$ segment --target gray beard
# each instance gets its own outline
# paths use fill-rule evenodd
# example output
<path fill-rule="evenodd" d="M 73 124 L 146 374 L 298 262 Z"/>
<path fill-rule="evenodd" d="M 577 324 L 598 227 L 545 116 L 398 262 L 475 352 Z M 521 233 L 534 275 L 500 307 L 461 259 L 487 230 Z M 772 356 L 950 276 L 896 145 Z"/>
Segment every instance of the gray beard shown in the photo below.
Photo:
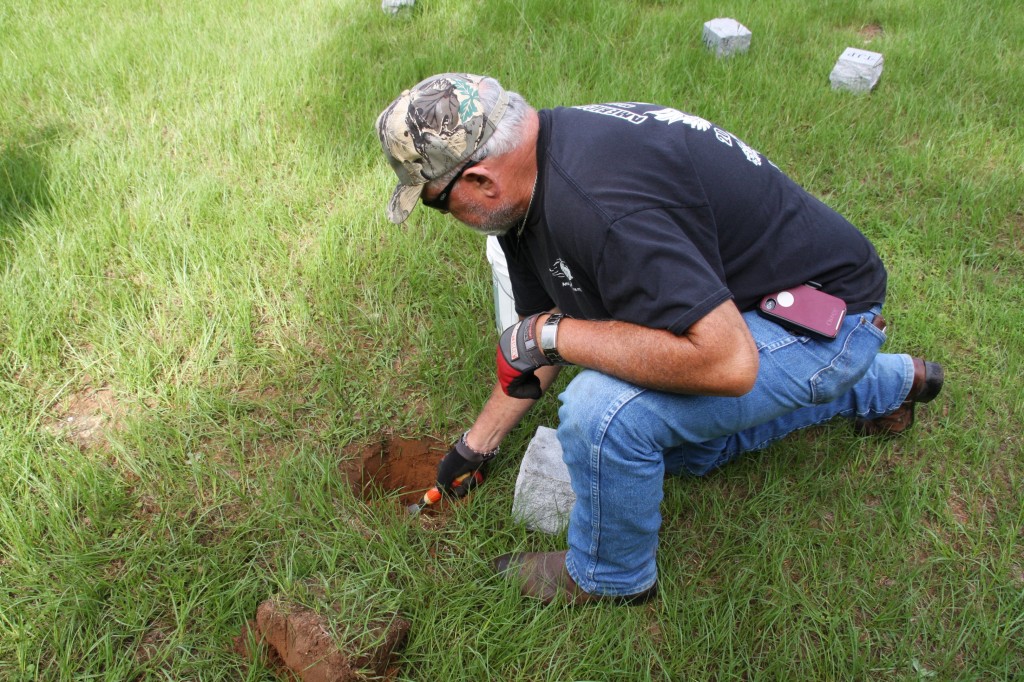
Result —
<path fill-rule="evenodd" d="M 468 227 L 479 233 L 490 236 L 501 236 L 507 234 L 510 230 L 523 222 L 525 215 L 510 204 L 501 206 L 490 214 L 481 222 L 477 224 L 465 223 Z"/>

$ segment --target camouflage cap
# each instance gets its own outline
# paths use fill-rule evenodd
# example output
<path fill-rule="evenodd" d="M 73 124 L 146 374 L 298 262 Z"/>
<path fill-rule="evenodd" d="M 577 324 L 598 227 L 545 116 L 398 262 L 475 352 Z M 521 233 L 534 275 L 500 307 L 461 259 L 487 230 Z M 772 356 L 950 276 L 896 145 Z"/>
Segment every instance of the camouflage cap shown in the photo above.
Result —
<path fill-rule="evenodd" d="M 427 183 L 453 170 L 482 146 L 491 136 L 506 110 L 509 100 L 508 93 L 493 82 L 498 94 L 494 104 L 488 111 L 480 97 L 480 86 L 486 77 L 459 73 L 447 73 L 429 77 L 400 95 L 377 118 L 376 127 L 383 151 L 400 181 L 387 206 L 388 219 L 394 223 L 402 223 L 413 209 Z"/>

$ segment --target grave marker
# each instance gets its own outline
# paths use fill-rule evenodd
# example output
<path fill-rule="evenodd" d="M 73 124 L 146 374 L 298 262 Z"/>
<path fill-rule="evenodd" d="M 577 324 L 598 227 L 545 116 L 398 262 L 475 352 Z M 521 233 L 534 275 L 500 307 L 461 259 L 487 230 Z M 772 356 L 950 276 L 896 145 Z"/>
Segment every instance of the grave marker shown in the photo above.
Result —
<path fill-rule="evenodd" d="M 752 32 L 735 19 L 727 18 L 717 18 L 704 23 L 703 28 L 703 41 L 707 47 L 715 52 L 717 57 L 726 57 L 738 53 L 746 52 L 750 47 Z"/>
<path fill-rule="evenodd" d="M 876 86 L 883 70 L 884 58 L 882 54 L 852 47 L 848 47 L 840 56 L 829 76 L 831 84 L 833 89 L 843 89 L 858 93 L 870 92 Z"/>
<path fill-rule="evenodd" d="M 539 426 L 524 455 L 516 483 L 512 511 L 513 517 L 531 529 L 557 535 L 565 529 L 575 498 L 570 483 L 568 470 L 562 459 L 562 450 L 554 429 Z"/>

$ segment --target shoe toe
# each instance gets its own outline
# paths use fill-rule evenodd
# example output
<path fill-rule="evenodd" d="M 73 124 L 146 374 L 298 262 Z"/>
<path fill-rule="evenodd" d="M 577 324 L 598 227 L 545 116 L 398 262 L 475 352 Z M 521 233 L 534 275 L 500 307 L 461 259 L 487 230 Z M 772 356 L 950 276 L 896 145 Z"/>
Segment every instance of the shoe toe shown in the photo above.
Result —
<path fill-rule="evenodd" d="M 495 573 L 500 574 L 506 573 L 512 565 L 518 563 L 517 559 L 518 555 L 514 553 L 509 553 L 493 559 L 491 563 Z"/>

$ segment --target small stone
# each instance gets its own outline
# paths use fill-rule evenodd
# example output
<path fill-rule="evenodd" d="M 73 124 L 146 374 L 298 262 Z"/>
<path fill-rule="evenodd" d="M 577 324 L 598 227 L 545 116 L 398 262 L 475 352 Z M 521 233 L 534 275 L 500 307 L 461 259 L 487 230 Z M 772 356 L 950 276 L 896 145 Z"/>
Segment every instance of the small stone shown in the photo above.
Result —
<path fill-rule="evenodd" d="M 415 5 L 415 0 L 382 0 L 381 8 L 384 12 L 392 15 L 396 14 L 404 8 L 411 8 Z"/>
<path fill-rule="evenodd" d="M 884 58 L 881 53 L 848 47 L 839 57 L 829 76 L 832 89 L 843 89 L 858 93 L 870 92 L 877 84 L 882 74 Z"/>
<path fill-rule="evenodd" d="M 752 32 L 735 19 L 727 18 L 717 18 L 704 23 L 703 28 L 703 42 L 707 47 L 715 52 L 717 57 L 726 57 L 738 53 L 746 52 L 750 48 Z"/>
<path fill-rule="evenodd" d="M 523 458 L 516 483 L 512 511 L 513 517 L 531 529 L 550 534 L 557 534 L 563 531 L 567 525 L 570 512 L 575 501 L 575 495 L 572 490 L 568 470 L 562 458 L 562 450 L 554 429 L 540 426 L 527 448 Z"/>

